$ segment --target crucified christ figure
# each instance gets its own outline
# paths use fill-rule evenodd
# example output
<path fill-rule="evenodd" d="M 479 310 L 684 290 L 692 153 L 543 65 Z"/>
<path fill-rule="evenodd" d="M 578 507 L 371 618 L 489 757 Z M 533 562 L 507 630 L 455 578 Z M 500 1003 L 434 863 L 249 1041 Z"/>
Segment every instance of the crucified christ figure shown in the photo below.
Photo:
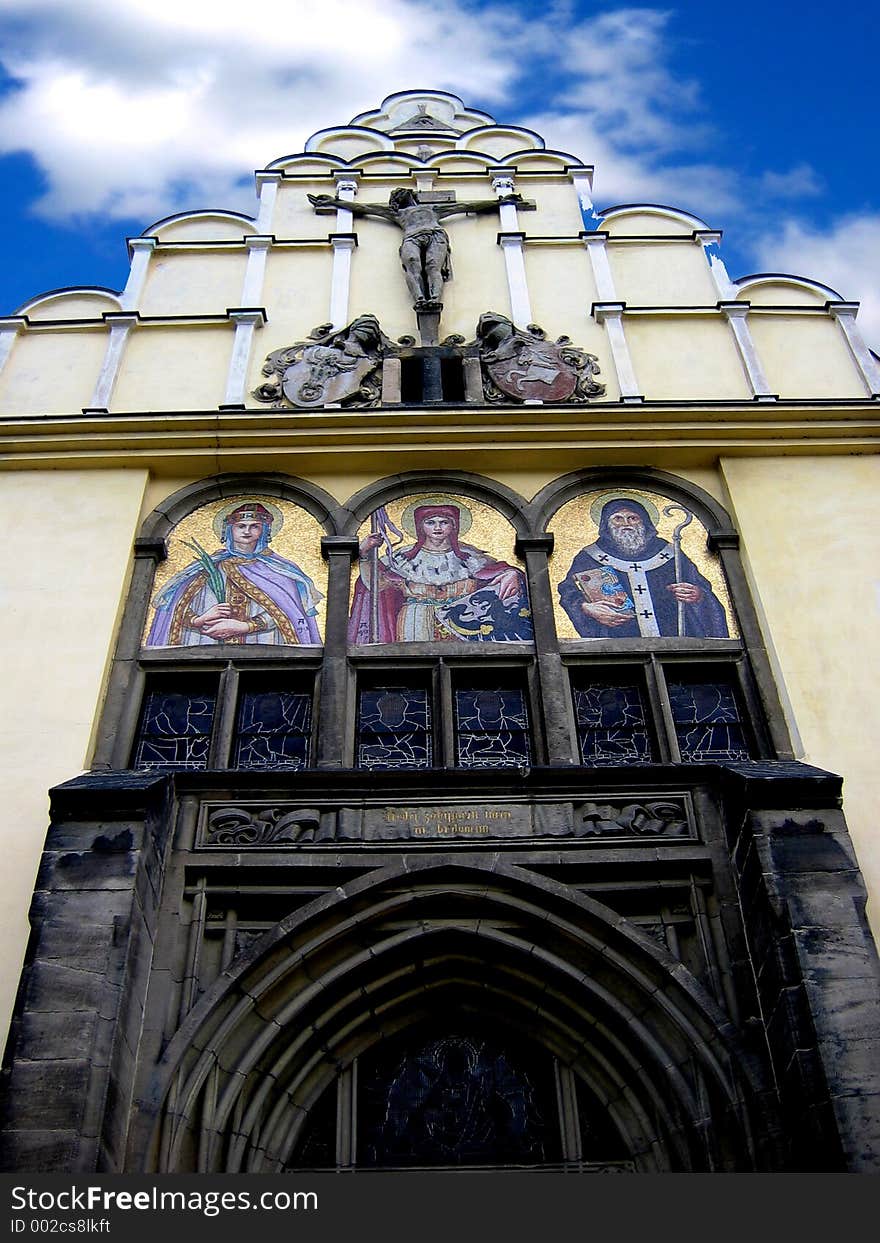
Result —
<path fill-rule="evenodd" d="M 524 202 L 519 194 L 509 194 L 495 199 L 443 204 L 421 204 L 413 190 L 398 188 L 391 192 L 388 205 L 343 200 L 329 195 L 307 195 L 315 209 L 333 207 L 349 211 L 356 216 L 376 216 L 402 228 L 403 236 L 399 251 L 408 289 L 416 310 L 434 309 L 440 305 L 443 282 L 449 278 L 450 245 L 448 235 L 439 222 L 446 217 L 458 213 L 480 213 L 498 209 L 500 204 Z"/>

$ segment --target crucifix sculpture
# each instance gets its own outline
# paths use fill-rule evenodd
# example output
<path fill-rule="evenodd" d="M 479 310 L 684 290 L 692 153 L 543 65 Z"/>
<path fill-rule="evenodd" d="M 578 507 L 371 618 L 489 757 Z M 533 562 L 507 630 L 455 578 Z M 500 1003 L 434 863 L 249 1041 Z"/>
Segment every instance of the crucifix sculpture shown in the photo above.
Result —
<path fill-rule="evenodd" d="M 448 235 L 440 223 L 445 217 L 460 213 L 485 213 L 507 203 L 524 204 L 519 194 L 509 194 L 489 200 L 434 204 L 420 203 L 415 193 L 407 188 L 397 188 L 391 192 L 388 205 L 373 203 L 359 203 L 326 195 L 307 195 L 315 209 L 337 208 L 349 211 L 356 216 L 375 216 L 394 224 L 404 232 L 399 251 L 409 293 L 415 310 L 439 312 L 442 304 L 442 286 L 450 274 L 449 265 L 450 247 Z"/>

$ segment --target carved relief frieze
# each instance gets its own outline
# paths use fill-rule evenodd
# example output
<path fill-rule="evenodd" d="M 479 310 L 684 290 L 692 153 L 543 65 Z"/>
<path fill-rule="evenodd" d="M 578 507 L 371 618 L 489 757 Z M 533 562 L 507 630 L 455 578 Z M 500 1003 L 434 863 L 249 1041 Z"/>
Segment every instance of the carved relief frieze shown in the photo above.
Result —
<path fill-rule="evenodd" d="M 671 798 L 598 803 L 551 800 L 532 802 L 503 800 L 474 804 L 439 800 L 430 804 L 388 803 L 304 808 L 293 803 L 221 805 L 203 804 L 198 839 L 199 847 L 241 850 L 366 843 L 477 843 L 485 841 L 520 843 L 543 839 L 598 839 L 693 838 L 697 835 L 688 797 L 683 794 Z"/>
<path fill-rule="evenodd" d="M 687 813 L 681 802 L 664 800 L 641 803 L 615 804 L 586 802 L 576 811 L 579 822 L 574 831 L 576 836 L 624 836 L 643 837 L 666 836 L 689 836 Z"/>
<path fill-rule="evenodd" d="M 303 809 L 287 805 L 256 809 L 226 806 L 209 811 L 204 824 L 202 844 L 208 846 L 219 846 L 228 848 L 289 846 L 296 843 L 314 841 L 320 822 L 320 813 L 312 809 Z"/>

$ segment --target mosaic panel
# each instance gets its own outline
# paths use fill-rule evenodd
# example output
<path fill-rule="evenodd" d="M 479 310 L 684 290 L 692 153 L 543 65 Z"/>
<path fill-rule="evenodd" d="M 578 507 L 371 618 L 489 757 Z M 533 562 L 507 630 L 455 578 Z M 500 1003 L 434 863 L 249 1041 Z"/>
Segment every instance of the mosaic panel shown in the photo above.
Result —
<path fill-rule="evenodd" d="M 550 570 L 558 634 L 561 639 L 602 638 L 618 639 L 659 637 L 720 638 L 737 637 L 737 629 L 729 593 L 719 559 L 707 549 L 707 530 L 691 511 L 662 494 L 632 489 L 607 489 L 578 496 L 558 510 L 551 526 L 555 541 Z"/>
<path fill-rule="evenodd" d="M 514 530 L 501 514 L 481 502 L 447 494 L 425 493 L 402 498 L 374 511 L 360 529 L 360 560 L 354 571 L 348 636 L 351 643 L 372 644 L 413 641 L 474 643 L 532 641 L 533 633 L 526 579 L 521 562 L 514 556 Z"/>
<path fill-rule="evenodd" d="M 315 519 L 303 509 L 283 499 L 243 494 L 203 506 L 179 522 L 168 539 L 169 556 L 157 571 L 143 642 L 146 647 L 188 647 L 224 643 L 253 645 L 320 645 L 321 639 L 326 591 L 326 564 L 321 557 L 320 542 L 323 531 Z"/>

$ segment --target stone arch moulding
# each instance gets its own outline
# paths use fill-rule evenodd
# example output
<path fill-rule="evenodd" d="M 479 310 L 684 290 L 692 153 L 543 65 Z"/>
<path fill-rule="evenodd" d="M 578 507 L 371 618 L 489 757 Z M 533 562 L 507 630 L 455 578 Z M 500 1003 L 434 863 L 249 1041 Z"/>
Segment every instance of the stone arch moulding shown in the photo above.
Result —
<path fill-rule="evenodd" d="M 300 506 L 313 517 L 329 536 L 338 535 L 345 518 L 344 512 L 330 494 L 312 483 L 279 473 L 228 473 L 204 479 L 178 490 L 161 501 L 142 523 L 140 536 L 134 542 L 134 566 L 97 733 L 91 769 L 125 768 L 125 730 L 120 727 L 134 709 L 139 698 L 136 669 L 157 566 L 167 557 L 167 536 L 181 520 L 203 505 L 247 492 L 257 492 L 289 501 Z M 186 658 L 187 648 L 180 648 L 177 655 Z"/>
<path fill-rule="evenodd" d="M 154 1172 L 277 1172 L 287 1169 L 311 1110 L 337 1075 L 362 1051 L 453 1004 L 529 1035 L 582 1079 L 609 1114 L 640 1170 L 739 1170 L 764 1168 L 773 1155 L 757 1151 L 749 1138 L 767 1088 L 756 1060 L 742 1048 L 729 1020 L 683 965 L 595 900 L 516 865 L 478 856 L 463 864 L 409 857 L 351 882 L 285 918 L 235 960 L 186 1017 L 141 1093 L 130 1138 L 130 1169 L 144 1153 L 145 1167 Z M 457 915 L 434 921 L 430 916 L 453 894 Z"/>
<path fill-rule="evenodd" d="M 305 480 L 279 473 L 254 473 L 248 474 L 229 473 L 207 478 L 178 490 L 160 502 L 142 524 L 141 539 L 151 541 L 164 540 L 172 528 L 184 517 L 206 503 L 247 492 L 260 492 L 298 503 L 323 525 L 329 535 L 338 534 L 345 514 L 333 497 L 323 489 Z"/>
<path fill-rule="evenodd" d="M 528 506 L 524 498 L 507 486 L 489 478 L 468 472 L 443 470 L 433 471 L 419 470 L 380 479 L 358 491 L 345 503 L 348 513 L 345 534 L 356 535 L 360 525 L 376 507 L 411 492 L 435 490 L 441 488 L 465 494 L 498 510 L 514 527 L 518 538 L 530 534 L 527 514 Z"/>
<path fill-rule="evenodd" d="M 578 494 L 606 486 L 637 487 L 668 494 L 671 498 L 686 500 L 706 527 L 710 540 L 722 540 L 738 544 L 738 536 L 724 508 L 705 490 L 674 474 L 648 467 L 599 467 L 580 470 L 554 479 L 537 493 L 529 505 L 529 517 L 536 530 L 543 532 L 559 508 Z"/>
<path fill-rule="evenodd" d="M 726 510 L 711 494 L 690 481 L 665 471 L 649 467 L 599 467 L 584 469 L 555 479 L 538 492 L 527 507 L 530 526 L 537 532 L 546 532 L 556 513 L 564 504 L 580 494 L 603 488 L 641 488 L 663 494 L 690 507 L 706 529 L 708 550 L 718 554 L 740 630 L 742 646 L 748 658 L 773 754 L 778 759 L 795 759 L 793 735 L 781 703 L 777 677 L 768 650 L 772 641 L 763 632 L 754 604 L 740 553 L 739 535 Z"/>

